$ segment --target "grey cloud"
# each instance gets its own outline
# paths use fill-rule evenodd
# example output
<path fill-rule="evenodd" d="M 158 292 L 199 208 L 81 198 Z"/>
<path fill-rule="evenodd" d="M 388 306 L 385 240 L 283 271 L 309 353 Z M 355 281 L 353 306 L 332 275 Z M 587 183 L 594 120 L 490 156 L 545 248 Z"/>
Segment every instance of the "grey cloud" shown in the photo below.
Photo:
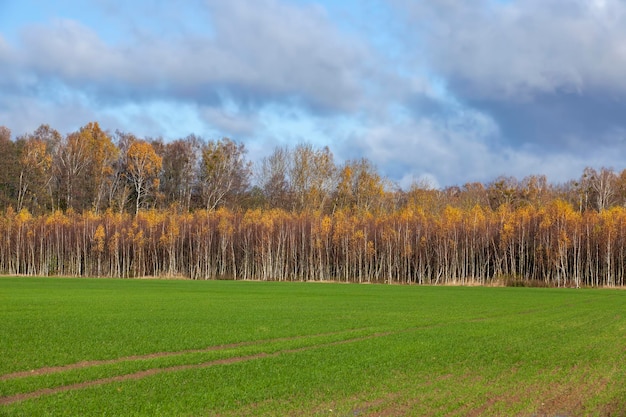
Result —
<path fill-rule="evenodd" d="M 410 187 L 412 181 L 425 180 L 437 188 L 477 181 L 487 183 L 502 175 L 523 178 L 532 174 L 544 174 L 551 182 L 560 183 L 578 178 L 586 166 L 621 167 L 626 156 L 626 148 L 616 150 L 613 146 L 600 144 L 583 153 L 574 148 L 540 152 L 532 148 L 518 148 L 502 144 L 494 146 L 492 136 L 497 133 L 489 120 L 479 113 L 472 113 L 468 115 L 458 114 L 449 120 L 417 119 L 397 124 L 371 126 L 356 137 L 352 138 L 339 149 L 339 156 L 344 159 L 365 156 L 375 163 L 381 172 L 404 188 Z"/>
<path fill-rule="evenodd" d="M 252 1 L 210 2 L 210 8 L 215 16 L 216 41 L 224 50 L 233 52 L 227 57 L 231 60 L 231 67 L 238 71 L 240 79 L 249 86 L 262 86 L 278 93 L 294 93 L 313 98 L 315 104 L 325 107 L 345 109 L 353 108 L 360 96 L 360 84 L 364 76 L 364 65 L 369 59 L 367 49 L 361 41 L 341 34 L 331 24 L 323 9 L 317 6 L 293 6 L 274 0 Z"/>
<path fill-rule="evenodd" d="M 619 96 L 595 94 L 560 93 L 562 94 L 538 94 L 531 102 L 503 101 L 474 101 L 473 104 L 492 115 L 505 130 L 506 134 L 518 143 L 526 143 L 538 147 L 537 151 L 556 152 L 563 148 L 577 149 L 582 153 L 601 145 L 623 145 L 624 138 L 615 133 L 626 128 L 624 117 L 626 113 L 626 96 Z"/>
<path fill-rule="evenodd" d="M 428 43 L 428 51 L 436 67 L 469 98 L 496 98 L 510 100 L 527 100 L 538 94 L 568 92 L 584 93 L 590 90 L 605 89 L 626 91 L 626 81 L 622 75 L 626 66 L 626 4 L 615 0 L 599 1 L 577 0 L 522 0 L 506 2 L 485 1 L 467 2 L 458 1 L 428 2 L 407 5 L 416 20 L 424 24 L 425 31 L 420 33 Z"/>
<path fill-rule="evenodd" d="M 20 57 L 24 65 L 42 75 L 54 75 L 60 79 L 69 80 L 86 80 L 101 79 L 108 74 L 114 74 L 116 69 L 120 68 L 124 62 L 123 57 L 117 56 L 114 51 L 101 41 L 95 32 L 72 20 L 55 20 L 52 26 L 33 26 L 22 31 L 22 39 L 23 47 Z"/>
<path fill-rule="evenodd" d="M 200 115 L 209 125 L 214 127 L 221 132 L 226 132 L 236 138 L 250 136 L 259 129 L 259 122 L 256 116 L 244 114 L 237 112 L 229 111 L 221 107 L 205 107 L 200 110 Z"/>
<path fill-rule="evenodd" d="M 31 26 L 23 31 L 21 44 L 12 61 L 19 64 L 22 70 L 34 72 L 42 85 L 52 78 L 71 87 L 93 92 L 101 100 L 123 100 L 127 98 L 151 98 L 163 96 L 194 100 L 206 104 L 217 104 L 225 94 L 246 106 L 254 106 L 267 101 L 292 99 L 317 111 L 338 111 L 357 108 L 361 97 L 359 84 L 366 75 L 364 65 L 369 59 L 367 48 L 363 43 L 339 32 L 331 23 L 321 8 L 303 5 L 296 6 L 273 0 L 215 2 L 206 3 L 212 20 L 206 23 L 213 28 L 213 36 L 162 37 L 158 33 L 138 35 L 125 40 L 123 44 L 108 44 L 91 29 L 71 20 L 58 20 L 50 25 Z"/>
<path fill-rule="evenodd" d="M 546 147 L 551 153 L 562 147 L 584 152 L 600 144 L 611 144 L 626 125 L 623 115 L 626 111 L 626 30 L 626 4 L 617 0 L 522 0 L 502 2 L 483 0 L 472 2 L 453 0 L 434 2 L 413 2 L 398 0 L 401 10 L 409 13 L 416 34 L 424 43 L 431 66 L 445 81 L 448 91 L 467 105 L 492 116 L 501 129 L 502 137 L 514 146 Z"/>
<path fill-rule="evenodd" d="M 499 168 L 504 166 L 499 155 L 503 151 L 493 147 L 491 140 L 497 133 L 497 128 L 489 118 L 482 114 L 464 109 L 459 109 L 444 117 L 436 118 L 427 117 L 407 119 L 395 122 L 390 120 L 367 124 L 363 129 L 341 144 L 338 155 L 343 159 L 357 158 L 364 156 L 373 161 L 383 174 L 404 187 L 408 186 L 411 178 L 417 179 L 426 178 L 434 185 L 443 186 L 472 181 L 485 181 L 501 174 Z"/>
<path fill-rule="evenodd" d="M 84 104 L 78 97 L 70 97 L 60 102 L 47 102 L 40 99 L 21 95 L 0 95 L 0 124 L 10 127 L 15 137 L 24 134 L 33 132 L 40 124 L 48 124 L 62 133 L 67 133 L 75 130 L 91 121 L 99 120 L 103 126 L 119 125 L 116 121 L 101 114 L 96 115 L 95 111 Z"/>
<path fill-rule="evenodd" d="M 0 33 L 0 62 L 4 62 L 6 61 L 9 54 L 9 46 L 2 35 Z"/>

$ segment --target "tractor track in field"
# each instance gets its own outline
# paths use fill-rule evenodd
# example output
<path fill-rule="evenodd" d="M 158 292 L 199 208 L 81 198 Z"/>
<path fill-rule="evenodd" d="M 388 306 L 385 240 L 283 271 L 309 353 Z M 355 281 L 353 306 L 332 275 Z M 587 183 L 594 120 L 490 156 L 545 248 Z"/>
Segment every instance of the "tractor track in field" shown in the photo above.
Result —
<path fill-rule="evenodd" d="M 141 355 L 133 355 L 111 359 L 83 361 L 71 364 L 56 366 L 49 366 L 31 370 L 19 371 L 6 374 L 0 376 L 0 382 L 20 378 L 47 375 L 72 370 L 104 365 L 108 365 L 131 361 L 154 359 L 177 356 L 186 354 L 201 353 L 231 349 L 242 347 L 260 345 L 270 343 L 294 341 L 309 338 L 321 337 L 337 335 L 344 333 L 364 331 L 370 328 L 368 327 L 359 328 L 316 334 L 291 336 L 278 338 L 239 342 L 219 345 L 215 345 L 199 349 L 190 349 L 178 351 L 162 352 L 158 352 Z M 415 326 L 395 331 L 385 332 L 383 334 L 399 333 L 438 327 L 449 325 L 450 323 L 446 322 Z M 462 321 L 468 323 L 478 323 L 488 321 L 495 318 L 491 316 L 484 316 Z M 533 310 L 535 311 L 519 312 L 515 314 L 526 314 L 535 313 L 542 310 Z"/>
<path fill-rule="evenodd" d="M 0 397 L 0 405 L 8 405 L 18 402 L 69 391 L 104 385 L 110 383 L 137 380 L 159 374 L 164 373 L 207 368 L 220 365 L 228 365 L 258 359 L 276 357 L 285 354 L 297 353 L 320 348 L 334 346 L 382 337 L 407 331 L 407 329 L 382 332 L 330 342 L 315 344 L 297 348 L 285 349 L 270 353 L 259 353 L 248 355 L 231 357 L 209 361 L 198 364 L 188 364 L 159 368 L 148 369 L 127 374 L 76 383 L 52 388 L 45 388 L 29 392 Z M 155 354 L 122 358 L 116 360 L 84 362 L 63 367 L 48 368 L 56 370 L 60 368 L 64 370 L 85 367 L 87 363 L 95 364 L 114 363 L 131 358 L 162 357 L 181 353 L 175 352 L 171 353 Z M 225 346 L 245 346 L 260 343 L 261 342 L 245 342 L 238 344 L 217 346 L 191 352 L 202 352 L 221 349 Z M 292 340 L 302 339 L 306 337 L 339 334 L 344 332 L 337 332 L 321 335 L 300 336 L 289 338 L 273 339 L 269 341 Z M 34 375 L 31 371 L 27 375 Z M 41 367 L 40 371 L 46 369 Z M 38 375 L 46 374 L 42 372 Z"/>
<path fill-rule="evenodd" d="M 359 328 L 333 332 L 268 339 L 209 346 L 209 347 L 198 349 L 190 349 L 178 351 L 162 352 L 158 352 L 141 355 L 133 355 L 111 359 L 83 361 L 71 364 L 56 366 L 44 367 L 31 370 L 14 372 L 0 376 L 0 382 L 13 379 L 46 375 L 72 370 L 133 361 L 155 359 L 177 356 L 188 354 L 210 352 L 271 343 L 294 341 L 309 338 L 321 337 L 337 335 L 344 333 L 360 331 L 366 330 L 368 328 Z"/>
<path fill-rule="evenodd" d="M 41 376 L 73 370 L 105 365 L 111 365 L 126 362 L 164 358 L 196 353 L 203 353 L 273 343 L 295 341 L 310 338 L 333 336 L 351 332 L 366 331 L 369 327 L 358 328 L 317 334 L 303 335 L 239 342 L 227 344 L 215 345 L 199 349 L 190 349 L 178 351 L 155 352 L 142 355 L 132 355 L 110 359 L 98 360 L 88 360 L 64 365 L 54 366 L 50 366 L 29 370 L 13 372 L 8 374 L 0 375 L 0 382 L 21 378 L 25 378 L 35 376 Z M 417 326 L 398 330 L 378 333 L 387 335 L 393 333 L 399 333 L 443 326 L 449 323 L 438 323 L 427 325 Z M 467 322 L 481 322 L 490 318 L 479 318 L 470 320 Z"/>
<path fill-rule="evenodd" d="M 44 388 L 25 393 L 21 393 L 0 397 L 0 405 L 5 405 L 49 395 L 103 385 L 110 383 L 136 380 L 163 373 L 206 368 L 221 365 L 226 365 L 258 359 L 275 357 L 281 355 L 302 352 L 319 348 L 334 346 L 398 334 L 447 326 L 450 322 L 442 322 L 406 328 L 375 332 L 370 334 L 334 341 L 314 344 L 297 348 L 284 349 L 269 353 L 262 352 L 254 354 L 231 357 L 213 360 L 197 364 L 185 364 L 159 368 L 153 368 L 125 374 L 75 383 L 51 388 Z M 310 338 L 330 336 L 367 330 L 368 327 L 308 335 L 302 335 L 270 339 L 242 342 L 211 346 L 201 349 L 193 349 L 171 352 L 160 352 L 142 355 L 135 355 L 105 360 L 84 361 L 72 364 L 52 367 L 45 367 L 33 370 L 16 372 L 0 376 L 0 382 L 13 379 L 47 375 L 72 370 L 131 361 L 170 357 L 193 353 L 210 352 L 249 346 L 261 345 L 269 343 L 295 341 Z M 491 320 L 493 317 L 486 316 L 462 321 L 468 324 Z"/>

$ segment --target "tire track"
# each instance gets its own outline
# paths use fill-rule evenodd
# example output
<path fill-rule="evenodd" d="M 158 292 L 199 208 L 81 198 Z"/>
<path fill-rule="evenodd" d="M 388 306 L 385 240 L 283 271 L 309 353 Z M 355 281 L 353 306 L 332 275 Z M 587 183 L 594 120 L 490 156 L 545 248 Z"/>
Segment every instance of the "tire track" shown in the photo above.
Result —
<path fill-rule="evenodd" d="M 77 363 L 55 366 L 44 367 L 32 370 L 18 371 L 2 375 L 0 375 L 0 382 L 20 378 L 47 375 L 66 371 L 86 368 L 104 365 L 108 365 L 131 361 L 154 359 L 178 356 L 186 354 L 203 353 L 266 344 L 301 340 L 309 338 L 324 337 L 337 335 L 354 332 L 365 331 L 372 327 L 363 327 L 361 328 L 349 329 L 332 332 L 267 339 L 241 342 L 210 346 L 205 348 L 166 352 L 159 352 L 140 355 L 133 355 L 111 359 L 82 361 Z M 483 316 L 461 321 L 449 322 L 441 322 L 419 325 L 387 332 L 384 334 L 407 332 L 432 328 L 444 327 L 451 324 L 458 323 L 474 323 L 487 321 L 497 318 L 502 318 L 503 316 Z M 519 313 L 509 314 L 505 316 L 512 316 Z"/>
<path fill-rule="evenodd" d="M 367 328 L 359 328 L 340 331 L 308 335 L 303 335 L 270 339 L 240 342 L 228 344 L 210 346 L 202 349 L 193 349 L 169 352 L 159 352 L 142 355 L 132 355 L 113 359 L 99 360 L 83 361 L 71 364 L 57 366 L 45 367 L 32 370 L 14 372 L 0 376 L 0 382 L 8 380 L 33 376 L 49 375 L 55 373 L 104 365 L 108 365 L 131 361 L 154 359 L 178 356 L 186 354 L 201 353 L 231 349 L 243 347 L 283 342 L 294 341 L 310 338 L 331 336 L 346 333 L 367 330 Z"/>
<path fill-rule="evenodd" d="M 51 395 L 64 392 L 94 387 L 116 382 L 122 382 L 142 379 L 148 377 L 164 373 L 207 368 L 222 365 L 228 365 L 263 358 L 268 358 L 277 357 L 281 355 L 303 352 L 320 348 L 335 346 L 367 340 L 406 332 L 407 329 L 400 330 L 374 333 L 369 335 L 351 338 L 332 342 L 320 343 L 298 348 L 286 349 L 270 353 L 259 353 L 250 355 L 226 358 L 214 360 L 198 364 L 192 364 L 180 365 L 162 368 L 153 368 L 128 374 L 77 383 L 51 388 L 46 388 L 26 393 L 15 394 L 10 396 L 0 397 L 0 405 L 9 405 L 14 403 L 37 398 L 47 395 Z M 288 340 L 295 340 L 303 337 L 285 338 Z"/>
<path fill-rule="evenodd" d="M 264 352 L 248 355 L 218 359 L 196 364 L 186 364 L 160 368 L 153 368 L 127 374 L 81 382 L 52 388 L 44 388 L 26 393 L 14 394 L 0 398 L 0 405 L 8 405 L 13 403 L 69 391 L 104 385 L 110 383 L 136 380 L 163 373 L 206 368 L 221 365 L 226 365 L 258 359 L 275 357 L 281 355 L 302 352 L 319 348 L 334 346 L 398 334 L 408 333 L 423 330 L 444 327 L 452 324 L 465 323 L 473 323 L 492 320 L 494 317 L 487 316 L 454 322 L 439 322 L 386 331 L 381 331 L 366 335 L 330 342 L 314 344 L 298 348 L 285 349 L 269 353 Z M 323 337 L 367 330 L 369 327 L 309 335 L 304 335 L 212 346 L 202 349 L 196 349 L 173 352 L 164 352 L 141 355 L 136 355 L 107 360 L 93 361 L 87 361 L 55 367 L 46 367 L 35 370 L 17 372 L 0 376 L 0 381 L 36 375 L 47 375 L 52 373 L 101 365 L 112 364 L 128 361 L 168 357 L 192 353 L 198 353 L 223 350 L 233 348 L 260 345 L 277 342 L 302 340 L 308 338 Z"/>
<path fill-rule="evenodd" d="M 8 374 L 0 375 L 0 382 L 20 378 L 47 375 L 72 370 L 81 369 L 98 366 L 115 364 L 124 362 L 172 357 L 187 354 L 202 353 L 273 343 L 285 342 L 301 340 L 309 338 L 324 337 L 368 330 L 371 327 L 363 327 L 332 332 L 267 339 L 241 342 L 210 346 L 205 348 L 166 352 L 159 352 L 142 355 L 133 355 L 111 359 L 82 361 L 76 363 L 57 366 L 42 367 L 37 369 L 13 372 Z M 385 332 L 384 334 L 400 333 L 442 327 L 452 324 L 451 322 L 437 322 L 439 323 L 426 324 Z M 460 321 L 467 323 L 472 323 L 486 321 L 493 319 L 494 317 L 486 316 Z"/>

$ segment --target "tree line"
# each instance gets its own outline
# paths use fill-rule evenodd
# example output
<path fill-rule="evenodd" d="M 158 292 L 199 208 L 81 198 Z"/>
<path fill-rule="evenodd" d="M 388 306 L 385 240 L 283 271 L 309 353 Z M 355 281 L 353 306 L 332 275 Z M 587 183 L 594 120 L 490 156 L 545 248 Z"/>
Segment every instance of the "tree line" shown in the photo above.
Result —
<path fill-rule="evenodd" d="M 0 274 L 130 277 L 147 276 L 182 276 L 197 279 L 326 280 L 357 282 L 436 284 L 488 284 L 506 282 L 522 285 L 586 286 L 623 286 L 626 267 L 626 171 L 586 168 L 580 178 L 556 186 L 540 175 L 523 178 L 501 177 L 488 184 L 472 183 L 438 190 L 420 183 L 403 190 L 381 176 L 366 158 L 337 165 L 330 150 L 302 143 L 292 148 L 278 147 L 256 166 L 246 159 L 245 145 L 228 139 L 207 142 L 193 135 L 170 142 L 120 132 L 106 133 L 94 122 L 64 136 L 45 124 L 32 133 L 12 140 L 9 129 L 0 127 L 0 149 L 3 153 L 0 183 L 2 214 L 0 218 Z"/>
<path fill-rule="evenodd" d="M 355 205 L 365 208 L 373 208 L 375 204 L 381 204 L 389 185 L 376 171 L 375 167 L 366 159 L 351 161 L 337 167 L 328 148 L 316 148 L 309 144 L 299 144 L 293 148 L 279 147 L 256 167 L 247 159 L 245 146 L 228 138 L 206 141 L 194 135 L 168 142 L 161 139 L 137 138 L 134 134 L 117 131 L 113 134 L 103 131 L 95 121 L 65 136 L 44 124 L 33 132 L 11 140 L 10 130 L 0 126 L 0 151 L 3 155 L 0 176 L 0 208 L 12 207 L 18 211 L 24 208 L 35 214 L 71 209 L 78 211 L 90 210 L 99 213 L 107 209 L 137 213 L 142 209 L 169 209 L 173 207 L 183 211 L 201 209 L 214 210 L 220 207 L 232 209 L 263 208 L 281 208 L 287 210 L 332 210 L 338 206 Z"/>

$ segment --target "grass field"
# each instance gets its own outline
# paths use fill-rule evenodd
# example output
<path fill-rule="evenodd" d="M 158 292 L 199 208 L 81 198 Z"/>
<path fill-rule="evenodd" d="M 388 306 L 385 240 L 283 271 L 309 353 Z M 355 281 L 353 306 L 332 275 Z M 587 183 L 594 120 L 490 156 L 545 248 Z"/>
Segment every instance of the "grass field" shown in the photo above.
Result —
<path fill-rule="evenodd" d="M 0 278 L 0 416 L 78 415 L 231 416 L 255 415 L 332 416 L 474 415 L 529 416 L 626 416 L 626 292 L 610 290 L 433 287 L 257 282 Z"/>

